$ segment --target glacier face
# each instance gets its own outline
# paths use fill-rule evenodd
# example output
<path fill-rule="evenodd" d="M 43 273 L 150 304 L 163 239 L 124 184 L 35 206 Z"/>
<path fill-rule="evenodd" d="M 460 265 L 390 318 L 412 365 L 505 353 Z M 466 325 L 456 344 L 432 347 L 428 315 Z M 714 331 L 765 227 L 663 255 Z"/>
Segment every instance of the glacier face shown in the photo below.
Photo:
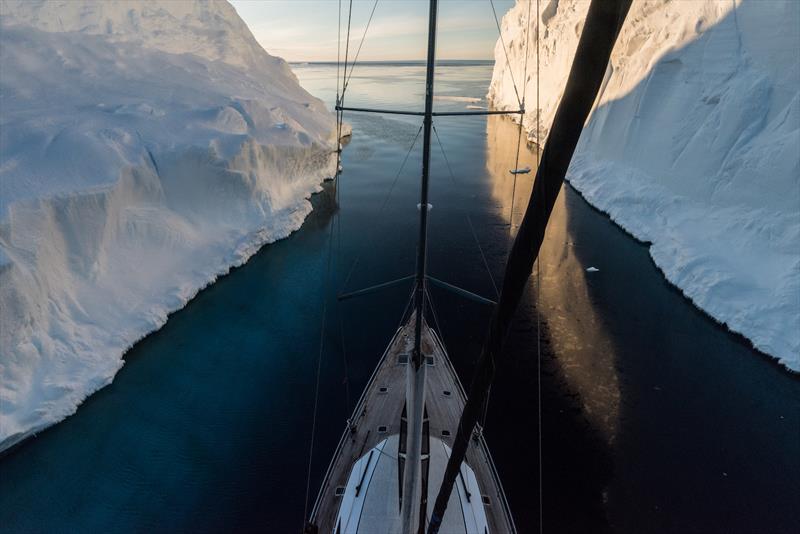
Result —
<path fill-rule="evenodd" d="M 122 355 L 135 341 L 164 324 L 166 317 L 229 268 L 242 263 L 262 245 L 286 236 L 300 225 L 311 209 L 308 198 L 335 169 L 335 120 L 320 101 L 301 88 L 285 62 L 264 52 L 230 4 L 223 0 L 121 1 L 0 1 L 0 413 L 0 450 L 71 414 L 87 395 L 109 383 L 123 364 Z"/>
<path fill-rule="evenodd" d="M 789 1 L 756 2 L 747 0 L 679 2 L 648 0 L 635 2 L 617 41 L 598 100 L 586 125 L 566 178 L 592 203 L 637 238 L 649 243 L 652 257 L 665 276 L 699 307 L 793 371 L 800 371 L 800 61 L 800 3 Z M 503 18 L 502 31 L 508 51 L 508 63 L 500 40 L 495 51 L 496 62 L 488 98 L 496 108 L 511 109 L 518 105 L 512 77 L 520 88 L 527 76 L 525 127 L 532 142 L 544 142 L 565 84 L 589 2 L 565 0 L 542 1 L 539 16 L 539 106 L 536 93 L 536 9 L 527 25 L 528 1 L 520 0 Z M 530 32 L 528 68 L 525 74 L 525 33 Z"/>

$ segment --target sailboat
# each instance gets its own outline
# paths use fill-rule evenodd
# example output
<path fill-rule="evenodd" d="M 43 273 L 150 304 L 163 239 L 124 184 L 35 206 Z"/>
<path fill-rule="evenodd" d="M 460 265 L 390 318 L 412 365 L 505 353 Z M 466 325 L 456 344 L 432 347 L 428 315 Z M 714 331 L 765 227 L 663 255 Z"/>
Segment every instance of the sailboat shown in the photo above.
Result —
<path fill-rule="evenodd" d="M 531 197 L 508 257 L 503 284 L 469 391 L 463 389 L 440 337 L 427 321 L 426 289 L 429 282 L 437 282 L 463 296 L 470 293 L 426 275 L 428 191 L 433 118 L 439 116 L 525 113 L 523 96 L 519 109 L 508 111 L 491 110 L 436 113 L 433 109 L 437 14 L 437 0 L 430 0 L 424 112 L 346 107 L 337 93 L 336 111 L 340 125 L 343 112 L 390 113 L 423 116 L 423 145 L 416 270 L 411 306 L 378 363 L 348 422 L 325 475 L 304 531 L 309 534 L 401 533 L 410 534 L 446 532 L 477 534 L 516 532 L 513 516 L 478 421 L 494 376 L 495 366 L 501 361 L 506 334 L 544 237 L 544 231 L 584 123 L 600 90 L 612 49 L 632 0 L 592 0 L 570 74 L 537 170 Z M 377 291 L 391 282 L 358 292 Z M 536 487 L 532 480 L 531 501 Z"/>

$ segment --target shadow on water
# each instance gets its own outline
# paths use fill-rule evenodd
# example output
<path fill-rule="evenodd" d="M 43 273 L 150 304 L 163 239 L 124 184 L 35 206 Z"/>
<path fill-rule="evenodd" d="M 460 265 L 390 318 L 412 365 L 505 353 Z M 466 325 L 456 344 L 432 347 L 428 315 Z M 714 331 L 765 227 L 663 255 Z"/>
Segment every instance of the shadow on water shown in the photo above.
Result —
<path fill-rule="evenodd" d="M 617 427 L 617 410 L 619 399 L 613 344 L 588 297 L 584 272 L 572 248 L 568 224 L 571 214 L 565 202 L 570 193 L 562 192 L 552 213 L 545 241 L 509 335 L 505 365 L 499 367 L 489 412 L 487 433 L 498 464 L 513 458 L 503 470 L 513 473 L 522 464 L 531 477 L 507 476 L 505 486 L 522 531 L 536 529 L 539 523 L 538 398 L 537 354 L 541 354 L 542 523 L 546 531 L 567 532 L 600 532 L 608 529 L 603 506 L 602 492 L 611 475 L 611 447 Z M 514 176 L 509 173 L 509 164 L 514 161 L 519 129 L 510 120 L 491 116 L 487 123 L 487 165 L 491 178 L 491 196 L 498 201 L 504 221 L 509 221 L 511 204 L 515 205 L 513 220 L 515 227 L 521 221 L 532 187 L 533 173 Z M 526 147 L 523 134 L 519 166 L 536 169 L 536 152 Z"/>
<path fill-rule="evenodd" d="M 601 271 L 587 276 L 588 296 L 595 307 L 601 311 L 606 330 L 614 340 L 619 392 L 619 429 L 613 446 L 614 474 L 606 492 L 608 516 L 614 530 L 622 532 L 794 532 L 800 524 L 800 511 L 796 506 L 800 488 L 800 378 L 765 360 L 746 340 L 722 327 L 696 308 L 660 274 L 650 258 L 647 246 L 632 239 L 599 212 L 597 217 L 572 217 L 568 223 L 577 256 L 584 265 L 596 265 Z M 577 194 L 567 204 L 587 206 Z"/>
<path fill-rule="evenodd" d="M 542 323 L 543 521 L 546 531 L 573 532 L 608 530 L 619 532 L 792 532 L 800 523 L 796 502 L 800 491 L 800 378 L 766 361 L 741 336 L 731 333 L 694 307 L 654 266 L 646 245 L 636 242 L 566 185 L 559 196 L 540 256 L 541 285 L 537 295 L 536 268 L 509 341 L 509 365 L 501 371 L 495 391 L 504 390 L 500 400 L 494 392 L 487 433 L 498 432 L 504 437 L 490 443 L 500 465 L 508 455 L 536 454 L 535 432 L 525 432 L 524 425 L 535 428 L 537 421 L 509 409 L 527 388 L 526 404 L 532 413 L 536 407 L 536 382 L 520 378 L 536 376 L 536 308 L 540 310 Z M 505 165 L 509 154 L 489 152 L 486 162 L 493 174 L 494 197 L 508 199 L 511 187 Z M 516 144 L 508 121 L 488 122 L 489 147 L 512 149 Z M 516 515 L 527 513 L 523 503 L 515 503 L 515 486 L 523 483 L 512 476 L 505 484 Z M 532 179 L 525 175 L 517 184 L 517 198 L 528 198 Z M 512 417 L 521 422 L 513 432 L 507 424 L 492 426 L 492 420 L 507 421 Z M 538 518 L 530 511 L 530 526 Z"/>

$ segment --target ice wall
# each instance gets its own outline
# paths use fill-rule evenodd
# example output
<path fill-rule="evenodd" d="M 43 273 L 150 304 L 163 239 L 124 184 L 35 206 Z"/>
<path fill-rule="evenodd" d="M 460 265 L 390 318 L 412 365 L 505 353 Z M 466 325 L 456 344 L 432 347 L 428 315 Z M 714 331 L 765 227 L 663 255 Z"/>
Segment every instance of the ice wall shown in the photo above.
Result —
<path fill-rule="evenodd" d="M 121 356 L 135 341 L 164 324 L 168 313 L 179 308 L 219 275 L 242 263 L 262 245 L 283 237 L 298 227 L 312 208 L 307 199 L 335 169 L 335 121 L 322 103 L 302 89 L 284 61 L 263 51 L 230 4 L 222 0 L 116 1 L 0 1 L 0 319 L 0 450 L 73 413 L 85 397 L 110 382 L 123 363 Z"/>
<path fill-rule="evenodd" d="M 696 1 L 636 0 L 614 50 L 601 93 L 583 133 L 567 177 L 586 199 L 639 239 L 649 243 L 652 257 L 665 276 L 699 307 L 790 369 L 800 372 L 800 3 L 793 1 Z M 564 87 L 589 3 L 584 1 L 557 0 L 541 1 L 539 52 L 539 104 L 536 95 L 537 42 L 535 1 L 530 22 L 526 27 L 528 1 L 519 0 L 501 21 L 509 62 L 499 40 L 495 52 L 495 67 L 488 98 L 496 108 L 509 109 L 518 105 L 512 77 L 522 94 L 523 80 L 527 78 L 525 126 L 532 141 L 544 141 Z M 525 38 L 530 31 L 528 68 L 525 74 Z"/>

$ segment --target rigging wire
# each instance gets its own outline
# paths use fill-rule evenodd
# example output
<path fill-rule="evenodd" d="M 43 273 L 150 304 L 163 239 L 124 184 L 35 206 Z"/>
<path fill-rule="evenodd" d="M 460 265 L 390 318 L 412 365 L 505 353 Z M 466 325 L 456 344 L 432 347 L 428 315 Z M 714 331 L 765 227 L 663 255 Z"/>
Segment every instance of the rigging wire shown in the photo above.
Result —
<path fill-rule="evenodd" d="M 375 0 L 367 23 L 361 40 L 352 63 L 349 74 L 346 75 L 344 82 L 343 90 L 343 94 L 347 87 L 352 76 L 353 70 L 355 66 L 362 47 L 365 41 L 366 36 L 377 6 L 379 1 L 380 0 Z"/>
<path fill-rule="evenodd" d="M 489 267 L 483 250 L 478 239 L 469 214 L 465 212 L 465 216 L 472 232 L 473 237 L 478 247 L 485 267 L 490 279 L 495 292 L 496 297 L 499 301 L 499 292 L 493 276 Z M 434 125 L 433 130 L 449 172 L 450 177 L 454 184 L 457 185 L 455 177 L 437 131 Z M 489 400 L 491 393 L 491 386 L 490 388 L 483 409 L 483 413 L 480 427 L 485 428 L 485 423 L 488 411 Z M 438 324 L 432 302 L 431 303 L 431 308 L 434 312 L 434 319 Z"/>
<path fill-rule="evenodd" d="M 341 184 L 340 184 L 342 148 L 341 144 L 343 123 L 343 111 L 336 110 L 337 122 L 337 157 L 336 178 L 334 183 L 336 208 L 335 215 L 337 235 L 336 261 L 336 271 L 338 275 L 342 270 L 341 220 L 340 199 Z M 350 395 L 349 372 L 344 332 L 344 320 L 340 309 L 339 320 L 340 347 L 342 354 L 344 376 L 343 380 L 345 392 L 345 413 L 350 409 Z M 339 96 L 341 44 L 341 12 L 342 0 L 338 0 L 337 49 L 336 102 L 339 103 Z"/>
<path fill-rule="evenodd" d="M 326 325 L 330 278 L 333 242 L 333 236 L 336 218 L 331 221 L 328 237 L 328 241 L 325 276 L 323 280 L 322 303 L 322 316 L 320 329 L 319 348 L 317 359 L 314 398 L 308 459 L 303 518 L 304 528 L 308 519 L 308 511 L 311 476 L 318 409 L 322 358 L 324 351 L 324 340 Z M 343 112 L 336 112 L 336 169 L 334 180 L 336 190 L 334 195 L 337 203 L 339 192 L 339 179 L 341 171 L 341 139 L 343 120 Z M 340 100 L 339 85 L 341 50 L 341 0 L 339 0 L 338 10 L 339 14 L 339 19 L 337 49 L 337 76 L 336 81 L 337 93 L 336 98 L 338 104 Z M 349 43 L 350 23 L 352 12 L 352 0 L 350 0 L 348 19 L 347 44 L 345 51 L 344 69 L 342 71 L 342 87 L 344 88 L 344 74 L 346 70 Z M 348 405 L 349 403 L 349 390 L 348 392 Z M 341 97 L 343 97 L 343 88 Z"/>
<path fill-rule="evenodd" d="M 514 226 L 513 222 L 514 214 L 515 198 L 517 179 L 518 172 L 514 172 L 513 173 L 512 192 L 509 217 L 508 253 L 510 254 L 512 243 L 513 245 L 513 234 Z M 520 121 L 518 127 L 518 135 L 515 162 L 514 167 L 515 171 L 519 168 L 519 155 L 522 138 L 522 117 L 520 117 Z"/>
<path fill-rule="evenodd" d="M 505 56 L 507 67 L 512 80 L 512 84 L 515 92 L 518 103 L 522 107 L 522 101 L 520 98 L 516 83 L 511 66 L 508 55 L 507 48 L 505 44 L 502 32 L 499 21 L 493 1 L 494 0 L 489 0 L 492 10 L 503 49 Z"/>
<path fill-rule="evenodd" d="M 530 26 L 530 20 L 531 0 L 528 0 L 528 7 L 526 23 L 525 50 L 523 77 L 523 93 L 520 108 L 524 110 L 525 106 L 527 89 L 527 72 Z M 513 224 L 515 197 L 518 173 L 514 172 L 513 176 L 512 195 L 509 222 L 509 252 L 510 254 L 511 241 L 514 226 Z M 519 117 L 518 130 L 518 135 L 514 168 L 517 172 L 519 168 L 520 147 L 522 140 L 522 135 L 524 119 L 524 113 Z M 512 76 L 513 81 L 513 71 L 509 70 Z"/>
<path fill-rule="evenodd" d="M 543 484 L 542 469 L 543 465 L 542 446 L 541 369 L 541 327 L 540 304 L 541 275 L 540 258 L 536 259 L 536 295 L 535 300 L 537 331 L 537 411 L 538 443 L 539 533 L 543 531 Z M 529 54 L 529 38 L 531 26 L 531 14 L 532 0 L 528 0 L 525 43 L 525 52 L 523 72 L 523 92 L 521 101 L 519 96 L 500 27 L 492 0 L 490 0 L 503 47 L 507 65 L 521 109 L 525 110 L 528 77 L 527 73 Z M 540 2 L 536 0 L 536 120 L 536 134 L 537 138 L 536 161 L 537 172 L 541 163 L 540 120 L 540 23 L 541 19 Z M 509 221 L 509 255 L 512 247 L 514 226 L 513 222 L 517 176 L 516 171 L 513 176 L 512 194 Z M 518 170 L 525 113 L 519 117 L 517 142 L 514 169 Z M 488 410 L 489 397 L 491 392 L 491 386 L 484 407 L 484 421 Z"/>
<path fill-rule="evenodd" d="M 325 277 L 323 280 L 322 303 L 322 317 L 320 330 L 319 349 L 317 360 L 315 384 L 314 405 L 312 420 L 307 473 L 304 514 L 304 522 L 307 520 L 308 506 L 313 455 L 318 406 L 322 356 L 324 351 L 324 339 L 327 314 L 330 271 L 332 253 L 333 237 L 333 231 L 334 225 L 332 220 L 328 237 L 328 245 Z"/>
<path fill-rule="evenodd" d="M 498 288 L 488 264 L 485 254 L 478 238 L 470 215 L 464 210 L 464 214 L 470 228 L 471 232 L 479 251 L 485 268 L 487 272 L 493 288 L 496 298 L 499 298 L 499 292 Z M 433 130 L 445 162 L 449 172 L 449 175 L 454 185 L 458 186 L 455 176 L 437 131 L 435 125 L 433 125 Z"/>
<path fill-rule="evenodd" d="M 427 302 L 431 310 L 434 321 L 435 329 L 442 335 L 442 330 L 431 295 L 427 286 L 427 284 L 424 290 L 427 296 Z"/>
<path fill-rule="evenodd" d="M 339 233 L 339 248 L 341 248 L 341 222 L 336 226 L 332 220 L 328 238 L 328 251 L 326 263 L 326 275 L 324 280 L 322 321 L 317 368 L 307 478 L 304 519 L 307 515 L 316 421 L 319 396 L 319 387 L 328 299 L 328 289 L 333 241 L 333 231 L 335 225 Z M 339 0 L 339 32 L 337 46 L 337 104 L 341 105 L 364 41 L 379 0 L 375 0 L 366 27 L 349 72 L 347 70 L 352 12 L 352 0 L 350 2 L 348 17 L 347 38 L 342 76 L 341 95 L 338 91 L 339 83 L 341 52 L 341 0 Z M 537 291 L 536 300 L 537 322 L 537 372 L 539 385 L 538 389 L 539 461 L 539 530 L 542 531 L 542 467 L 541 368 L 541 354 L 539 297 L 541 280 L 539 263 L 537 259 Z M 523 94 L 521 100 L 513 73 L 493 1 L 490 1 L 516 97 L 521 109 L 524 109 L 527 81 L 528 46 L 530 27 L 530 13 L 532 0 L 528 1 L 528 17 L 526 29 L 525 58 L 523 76 Z M 379 210 L 379 215 L 383 212 L 422 129 L 420 126 L 404 159 Z M 343 111 L 338 111 L 337 116 L 337 150 L 336 191 L 335 196 L 338 203 L 339 193 L 338 182 L 341 166 L 341 137 L 343 118 Z M 537 90 L 536 94 L 537 108 L 537 137 L 540 129 L 539 84 L 539 0 L 536 0 L 537 8 L 536 42 L 537 50 Z M 496 295 L 499 297 L 499 292 L 469 215 L 465 214 L 471 231 L 479 250 Z M 456 179 L 438 134 L 434 125 L 434 132 L 452 181 L 456 184 Z M 344 360 L 347 401 L 349 407 L 349 387 L 347 383 L 347 364 L 344 349 L 344 338 L 341 313 L 339 316 Z M 523 120 L 520 116 L 515 161 L 515 171 L 518 167 Z M 509 233 L 513 233 L 513 210 L 517 176 L 514 172 Z M 425 290 L 437 329 L 441 329 L 430 293 L 426 287 Z M 345 288 L 360 259 L 360 255 L 354 262 L 344 283 Z M 484 423 L 488 407 L 488 397 L 484 409 Z M 537 169 L 540 162 L 540 152 L 537 148 Z M 404 315 L 408 312 L 409 299 Z"/>
<path fill-rule="evenodd" d="M 399 324 L 402 325 L 406 322 L 406 320 L 409 316 L 409 312 L 411 308 L 412 304 L 414 300 L 414 291 L 411 291 L 405 307 L 404 308 Z"/>
<path fill-rule="evenodd" d="M 352 0 L 350 0 L 349 4 L 348 15 L 347 29 L 346 36 L 345 55 L 344 60 L 343 71 L 346 75 L 347 70 L 347 66 L 349 50 L 350 38 L 350 34 L 352 14 Z M 344 75 L 343 77 L 343 88 L 344 86 Z"/>
<path fill-rule="evenodd" d="M 487 393 L 486 400 L 484 404 L 483 409 L 482 419 L 480 425 L 481 425 L 481 429 L 485 429 L 486 425 L 486 421 L 488 412 L 488 409 L 491 397 L 492 387 L 490 383 Z"/>
<path fill-rule="evenodd" d="M 351 410 L 350 399 L 349 369 L 347 359 L 347 354 L 345 345 L 344 326 L 343 316 L 340 312 L 339 317 L 340 341 L 343 360 L 344 377 L 346 412 Z"/>
<path fill-rule="evenodd" d="M 345 84 L 349 52 L 350 34 L 352 15 L 352 0 L 349 1 L 349 2 L 345 49 L 344 60 L 344 64 L 342 68 L 342 91 L 340 96 L 338 93 L 339 82 L 338 75 L 339 77 L 338 59 L 337 60 L 337 106 L 343 105 Z M 342 121 L 343 112 L 344 111 L 338 110 L 339 121 Z"/>
<path fill-rule="evenodd" d="M 537 332 L 537 415 L 538 453 L 539 533 L 543 533 L 543 476 L 542 472 L 543 464 L 542 414 L 541 371 L 541 314 L 540 309 L 541 275 L 540 258 L 536 259 L 536 295 L 535 300 Z M 529 38 L 531 26 L 531 14 L 532 0 L 528 0 L 528 5 L 526 25 L 525 50 L 523 73 L 523 94 L 520 100 L 505 44 L 492 0 L 490 0 L 503 47 L 507 65 L 520 107 L 524 111 L 527 91 L 527 77 Z M 540 1 L 536 0 L 536 134 L 537 138 L 536 159 L 537 172 L 541 164 L 541 142 L 539 138 L 541 129 L 540 84 L 540 24 L 541 20 Z M 517 173 L 513 173 L 512 194 L 509 221 L 509 254 L 511 247 L 514 227 L 513 223 Z M 522 141 L 523 124 L 525 115 L 519 117 L 517 143 L 514 170 L 519 169 L 519 158 Z M 486 400 L 483 417 L 485 421 L 491 389 L 490 387 Z"/>
<path fill-rule="evenodd" d="M 536 259 L 537 272 L 536 310 L 537 328 L 537 397 L 538 448 L 539 522 L 539 532 L 542 534 L 543 530 L 543 439 L 542 435 L 543 429 L 542 419 L 541 340 L 540 330 L 541 326 L 540 310 L 541 277 L 540 258 Z M 541 111 L 540 102 L 540 28 L 541 16 L 539 0 L 536 0 L 537 14 L 536 27 L 536 127 L 537 149 L 536 153 L 537 165 L 537 173 L 541 162 L 540 115 Z M 530 19 L 527 30 L 530 31 Z M 529 14 L 530 12 L 530 0 L 529 1 Z"/>
<path fill-rule="evenodd" d="M 337 105 L 339 100 L 339 91 L 341 52 L 341 0 L 338 0 L 338 11 L 337 34 L 337 59 L 336 82 L 336 99 Z M 339 114 L 337 110 L 337 125 L 338 127 Z"/>
<path fill-rule="evenodd" d="M 337 261 L 336 266 L 337 280 L 341 274 L 343 260 L 341 230 L 342 226 L 341 217 L 341 212 L 340 191 L 341 189 L 339 168 L 337 164 L 337 178 L 334 184 L 336 188 L 336 210 L 335 215 L 337 234 L 337 244 L 336 253 Z M 345 411 L 347 412 L 351 409 L 350 398 L 349 368 L 348 364 L 344 330 L 344 319 L 340 304 L 339 309 L 339 322 L 340 346 L 342 354 L 342 359 L 344 375 L 345 401 Z"/>
<path fill-rule="evenodd" d="M 334 183 L 335 191 L 335 219 L 337 234 L 337 239 L 336 256 L 337 260 L 336 265 L 337 278 L 341 275 L 342 269 L 342 235 L 341 208 L 340 194 L 341 189 L 340 176 L 341 178 L 340 165 L 338 162 L 336 179 Z M 350 408 L 350 398 L 349 367 L 348 365 L 344 331 L 344 319 L 340 309 L 338 314 L 339 320 L 340 347 L 342 354 L 342 359 L 344 375 L 343 380 L 345 391 L 345 411 L 347 412 Z M 339 162 L 341 161 L 341 148 L 339 154 Z"/>
<path fill-rule="evenodd" d="M 375 217 L 377 218 L 381 216 L 386 207 L 401 174 L 421 132 L 422 132 L 422 124 L 416 133 L 411 145 L 408 150 L 399 169 L 395 175 L 390 187 Z M 342 286 L 342 292 L 346 289 L 353 273 L 362 256 L 360 254 L 352 264 L 347 276 Z M 376 232 L 368 243 L 368 246 L 364 249 L 371 249 L 376 239 L 378 233 Z"/>

